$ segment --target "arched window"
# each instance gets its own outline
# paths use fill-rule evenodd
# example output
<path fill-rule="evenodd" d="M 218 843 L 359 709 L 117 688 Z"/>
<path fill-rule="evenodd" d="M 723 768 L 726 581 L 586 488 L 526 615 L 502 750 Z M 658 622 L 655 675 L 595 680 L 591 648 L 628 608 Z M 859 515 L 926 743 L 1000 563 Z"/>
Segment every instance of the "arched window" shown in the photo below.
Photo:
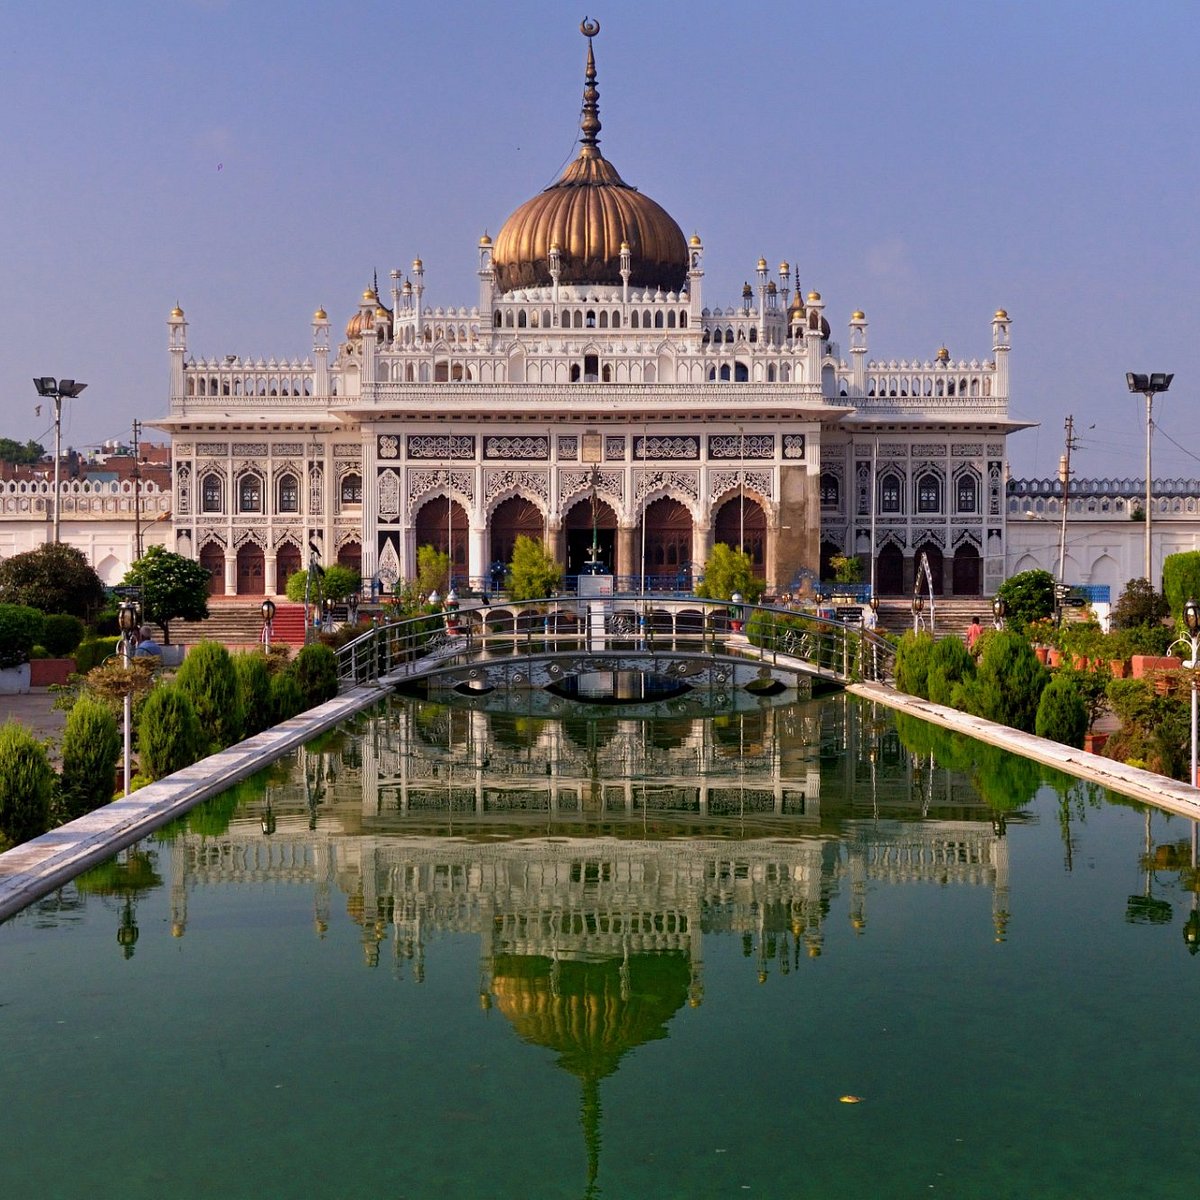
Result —
<path fill-rule="evenodd" d="M 820 508 L 827 510 L 837 510 L 840 505 L 840 481 L 837 476 L 829 472 L 823 472 L 820 477 Z"/>
<path fill-rule="evenodd" d="M 249 472 L 240 477 L 238 483 L 238 511 L 244 513 L 256 513 L 262 511 L 262 479 L 256 474 Z"/>
<path fill-rule="evenodd" d="M 734 382 L 749 382 L 749 375 L 748 366 L 744 363 L 739 361 L 735 363 L 734 374 Z"/>
<path fill-rule="evenodd" d="M 941 489 L 941 481 L 935 473 L 927 472 L 919 477 L 917 483 L 917 513 L 937 513 L 941 511 L 942 504 Z"/>
<path fill-rule="evenodd" d="M 723 331 L 719 328 L 712 333 L 712 340 L 713 344 L 723 344 Z"/>
<path fill-rule="evenodd" d="M 350 473 L 342 477 L 340 488 L 340 502 L 342 506 L 353 505 L 361 505 L 362 499 L 362 476 L 356 473 Z"/>
<path fill-rule="evenodd" d="M 585 323 L 585 328 L 596 328 L 596 314 L 593 310 L 589 310 L 586 314 Z"/>
<path fill-rule="evenodd" d="M 977 513 L 978 499 L 978 485 L 974 476 L 969 473 L 965 473 L 957 479 L 956 496 L 957 512 L 962 513 Z"/>
<path fill-rule="evenodd" d="M 219 513 L 223 511 L 223 490 L 221 477 L 213 472 L 204 476 L 202 483 L 202 511 L 208 513 Z"/>
<path fill-rule="evenodd" d="M 279 478 L 277 486 L 277 511 L 281 513 L 295 513 L 299 511 L 299 489 L 297 476 L 288 472 Z"/>
<path fill-rule="evenodd" d="M 655 313 L 655 319 L 654 324 L 655 328 L 664 328 L 664 315 L 661 310 Z"/>
<path fill-rule="evenodd" d="M 879 508 L 882 513 L 901 513 L 901 479 L 895 474 L 889 472 L 881 477 L 879 483 L 880 500 Z"/>
<path fill-rule="evenodd" d="M 631 313 L 631 328 L 635 329 L 639 328 L 639 315 L 636 310 Z"/>
<path fill-rule="evenodd" d="M 527 314 L 525 310 L 521 310 L 518 314 L 517 319 L 517 328 L 527 328 Z"/>
<path fill-rule="evenodd" d="M 621 327 L 621 318 L 619 312 L 613 312 L 611 326 L 613 329 L 617 329 Z"/>

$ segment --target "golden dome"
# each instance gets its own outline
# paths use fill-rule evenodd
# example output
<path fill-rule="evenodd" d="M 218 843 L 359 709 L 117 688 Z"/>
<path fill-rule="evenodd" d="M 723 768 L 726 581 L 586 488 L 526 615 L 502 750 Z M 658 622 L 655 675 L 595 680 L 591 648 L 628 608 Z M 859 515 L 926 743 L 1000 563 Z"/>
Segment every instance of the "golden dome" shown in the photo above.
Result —
<path fill-rule="evenodd" d="M 374 312 L 367 317 L 366 328 L 373 333 L 376 320 L 381 318 L 385 321 L 386 337 L 391 338 L 393 334 L 392 314 L 390 310 L 377 302 Z M 345 333 L 347 340 L 357 340 L 361 338 L 363 330 L 363 314 L 361 309 L 353 314 L 347 323 Z M 371 298 L 377 299 L 372 291 Z M 368 298 L 364 292 L 364 300 Z"/>
<path fill-rule="evenodd" d="M 780 273 L 785 275 L 790 274 L 790 264 L 785 260 L 780 262 L 778 269 Z"/>
<path fill-rule="evenodd" d="M 413 273 L 420 274 L 423 270 L 423 261 L 418 257 L 413 260 L 412 267 Z"/>
<path fill-rule="evenodd" d="M 808 299 L 809 303 L 819 303 L 821 300 L 820 292 L 812 291 L 808 295 Z"/>
<path fill-rule="evenodd" d="M 938 362 L 949 362 L 950 358 L 950 353 L 947 347 L 943 346 L 937 351 L 936 357 Z"/>
<path fill-rule="evenodd" d="M 855 310 L 852 315 L 852 320 L 857 321 L 865 320 L 865 313 L 860 310 Z"/>
<path fill-rule="evenodd" d="M 768 269 L 767 262 L 764 257 L 760 257 L 757 263 L 757 270 L 761 271 L 765 271 Z"/>
<path fill-rule="evenodd" d="M 318 321 L 323 321 L 327 320 L 327 314 L 323 307 L 318 307 L 314 314 L 313 320 Z"/>
<path fill-rule="evenodd" d="M 479 238 L 479 245 L 482 247 L 492 246 L 492 240 L 489 235 L 486 233 Z"/>
<path fill-rule="evenodd" d="M 378 299 L 375 289 L 371 287 L 369 287 L 363 290 L 362 297 L 362 301 L 374 301 Z"/>
<path fill-rule="evenodd" d="M 177 305 L 171 310 L 171 317 L 174 319 L 180 319 L 184 317 L 184 311 Z"/>
<path fill-rule="evenodd" d="M 789 307 L 789 314 L 795 317 L 803 317 L 805 313 L 805 308 L 801 292 L 798 288 Z"/>
<path fill-rule="evenodd" d="M 561 259 L 558 281 L 563 284 L 586 283 L 620 285 L 620 244 L 628 242 L 631 257 L 629 282 L 635 287 L 678 292 L 683 288 L 689 263 L 685 239 L 677 223 L 658 204 L 623 181 L 615 167 L 604 158 L 597 145 L 600 128 L 595 65 L 589 25 L 586 72 L 579 155 L 566 169 L 558 181 L 514 211 L 498 232 L 492 257 L 500 290 L 551 285 L 548 252 L 557 242 Z"/>
<path fill-rule="evenodd" d="M 694 247 L 698 247 L 702 246 L 702 242 L 697 232 L 690 237 L 690 245 Z"/>
<path fill-rule="evenodd" d="M 1002 308 L 995 310 L 994 319 L 1004 321 L 1009 319 L 1007 311 Z"/>

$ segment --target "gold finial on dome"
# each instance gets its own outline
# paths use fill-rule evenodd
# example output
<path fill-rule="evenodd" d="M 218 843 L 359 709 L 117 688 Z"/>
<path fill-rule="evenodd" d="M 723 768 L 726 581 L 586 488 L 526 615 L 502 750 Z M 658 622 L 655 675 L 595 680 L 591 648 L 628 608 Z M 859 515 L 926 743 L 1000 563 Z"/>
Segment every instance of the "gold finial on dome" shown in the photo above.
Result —
<path fill-rule="evenodd" d="M 777 285 L 773 279 L 767 286 L 767 291 L 769 295 L 776 295 L 778 291 Z"/>
<path fill-rule="evenodd" d="M 744 299 L 752 296 L 753 291 L 748 281 L 743 284 L 742 295 Z"/>
<path fill-rule="evenodd" d="M 419 257 L 413 259 L 412 268 L 415 274 L 423 272 L 423 262 Z"/>
<path fill-rule="evenodd" d="M 762 257 L 761 256 L 757 263 L 757 270 L 762 271 L 768 270 L 766 258 Z"/>
<path fill-rule="evenodd" d="M 596 87 L 596 70 L 592 44 L 592 40 L 600 31 L 600 21 L 590 21 L 585 17 L 580 26 L 580 31 L 588 39 L 588 48 L 583 97 L 583 110 L 581 120 L 581 142 L 585 148 L 597 146 L 599 141 L 598 135 L 602 127 L 598 113 L 598 91 Z"/>
<path fill-rule="evenodd" d="M 786 275 L 790 274 L 790 263 L 785 260 L 780 262 L 778 270 L 779 270 L 780 274 Z"/>
<path fill-rule="evenodd" d="M 701 239 L 698 233 L 693 233 L 690 239 L 690 245 L 694 247 L 698 247 L 702 245 Z"/>
<path fill-rule="evenodd" d="M 376 291 L 371 287 L 367 287 L 362 294 L 362 300 L 365 302 L 374 301 L 378 299 Z"/>
<path fill-rule="evenodd" d="M 629 251 L 631 248 L 629 242 L 626 240 L 622 240 L 620 244 L 620 249 L 622 252 Z"/>
<path fill-rule="evenodd" d="M 809 303 L 819 303 L 821 300 L 821 296 L 819 292 L 815 291 L 808 292 L 808 299 Z"/>
<path fill-rule="evenodd" d="M 1007 311 L 1002 308 L 1000 308 L 995 311 L 994 320 L 1005 321 L 1009 319 Z"/>
<path fill-rule="evenodd" d="M 946 346 L 942 346 L 937 352 L 936 358 L 939 363 L 948 363 L 950 360 L 950 352 Z"/>
<path fill-rule="evenodd" d="M 857 321 L 865 320 L 865 313 L 861 310 L 855 310 L 852 315 L 852 320 Z"/>
<path fill-rule="evenodd" d="M 180 306 L 177 303 L 171 312 L 171 317 L 174 319 L 179 319 L 184 317 L 184 313 Z"/>
<path fill-rule="evenodd" d="M 324 321 L 328 319 L 326 311 L 321 307 L 320 306 L 314 313 L 313 319 L 316 321 Z"/>
<path fill-rule="evenodd" d="M 486 247 L 492 245 L 492 240 L 489 235 L 485 232 L 479 239 L 479 245 L 482 247 Z"/>

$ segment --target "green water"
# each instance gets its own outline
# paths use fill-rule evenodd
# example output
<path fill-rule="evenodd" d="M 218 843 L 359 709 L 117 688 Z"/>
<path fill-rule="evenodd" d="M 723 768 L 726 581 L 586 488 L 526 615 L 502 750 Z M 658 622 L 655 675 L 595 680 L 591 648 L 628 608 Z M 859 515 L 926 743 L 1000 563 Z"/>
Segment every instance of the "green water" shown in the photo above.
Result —
<path fill-rule="evenodd" d="M 1200 1060 L 1192 1027 L 1200 970 L 1184 936 L 1195 902 L 1191 824 L 988 758 L 981 748 L 896 729 L 887 714 L 841 698 L 702 718 L 680 708 L 640 720 L 612 713 L 566 721 L 393 701 L 0 927 L 0 1084 L 6 1105 L 0 1195 L 18 1197 L 725 1197 L 1190 1197 L 1199 1160 L 1189 1130 L 1200 1099 Z"/>

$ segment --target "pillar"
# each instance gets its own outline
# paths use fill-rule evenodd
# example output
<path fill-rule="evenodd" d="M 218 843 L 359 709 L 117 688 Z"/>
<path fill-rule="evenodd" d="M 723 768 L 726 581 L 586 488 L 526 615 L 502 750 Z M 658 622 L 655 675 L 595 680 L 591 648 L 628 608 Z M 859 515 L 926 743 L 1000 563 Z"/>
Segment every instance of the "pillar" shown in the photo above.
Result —
<path fill-rule="evenodd" d="M 487 556 L 487 524 L 472 521 L 469 528 L 468 563 L 469 586 L 487 588 L 489 582 L 487 578 L 488 563 Z"/>
<path fill-rule="evenodd" d="M 640 575 L 640 568 L 634 556 L 634 526 L 619 524 L 617 529 L 616 546 L 616 560 L 614 564 L 614 575 L 623 576 L 635 576 Z"/>
<path fill-rule="evenodd" d="M 227 551 L 224 558 L 225 578 L 225 595 L 236 595 L 237 587 L 237 565 L 236 554 Z"/>

